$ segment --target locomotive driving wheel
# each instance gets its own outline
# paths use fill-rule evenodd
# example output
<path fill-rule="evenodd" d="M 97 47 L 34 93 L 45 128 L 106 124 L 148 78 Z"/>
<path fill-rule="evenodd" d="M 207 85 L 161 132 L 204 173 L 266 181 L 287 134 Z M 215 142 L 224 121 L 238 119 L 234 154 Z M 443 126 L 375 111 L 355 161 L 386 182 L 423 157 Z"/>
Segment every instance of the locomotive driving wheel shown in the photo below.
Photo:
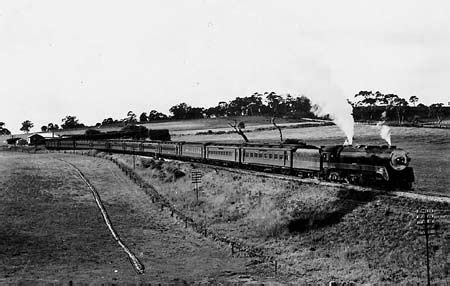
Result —
<path fill-rule="evenodd" d="M 329 174 L 328 179 L 331 181 L 337 182 L 341 180 L 341 178 L 340 174 L 336 171 L 331 171 Z"/>
<path fill-rule="evenodd" d="M 349 174 L 347 177 L 347 179 L 349 183 L 358 185 L 362 185 L 364 181 L 363 178 L 362 174 Z"/>

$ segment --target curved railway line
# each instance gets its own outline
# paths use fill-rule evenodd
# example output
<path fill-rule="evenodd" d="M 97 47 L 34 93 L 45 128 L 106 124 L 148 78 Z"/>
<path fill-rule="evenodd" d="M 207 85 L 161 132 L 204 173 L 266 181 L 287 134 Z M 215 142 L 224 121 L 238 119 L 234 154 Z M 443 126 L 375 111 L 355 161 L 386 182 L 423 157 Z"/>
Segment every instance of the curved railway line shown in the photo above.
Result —
<path fill-rule="evenodd" d="M 213 169 L 222 170 L 238 174 L 246 174 L 271 179 L 275 179 L 292 182 L 330 187 L 335 187 L 348 190 L 362 191 L 375 193 L 379 195 L 403 197 L 413 199 L 437 202 L 450 203 L 450 197 L 433 195 L 422 193 L 416 193 L 412 191 L 400 191 L 396 190 L 392 191 L 387 191 L 383 189 L 378 189 L 373 187 L 359 186 L 346 183 L 339 183 L 323 181 L 317 179 L 303 178 L 281 174 L 276 174 L 259 171 L 244 169 L 237 169 L 229 167 L 195 162 L 189 162 L 195 165 Z M 170 159 L 164 159 L 185 163 L 185 161 Z"/>

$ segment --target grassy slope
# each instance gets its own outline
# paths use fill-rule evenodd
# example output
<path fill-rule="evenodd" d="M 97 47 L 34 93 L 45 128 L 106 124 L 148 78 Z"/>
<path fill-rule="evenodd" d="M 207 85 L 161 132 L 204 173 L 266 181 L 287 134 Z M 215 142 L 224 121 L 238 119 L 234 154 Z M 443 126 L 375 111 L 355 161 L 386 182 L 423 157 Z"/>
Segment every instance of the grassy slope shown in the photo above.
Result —
<path fill-rule="evenodd" d="M 0 220 L 3 224 L 0 228 L 0 284 L 21 281 L 33 285 L 36 281 L 47 282 L 53 281 L 67 284 L 69 280 L 85 283 L 132 283 L 200 281 L 220 281 L 237 278 L 243 273 L 248 274 L 255 270 L 246 267 L 247 258 L 229 257 L 229 252 L 198 236 L 173 220 L 167 212 L 161 212 L 158 207 L 112 163 L 101 159 L 59 154 L 32 154 L 5 152 L 0 152 Z M 113 239 L 104 224 L 90 192 L 71 167 L 54 158 L 63 158 L 77 165 L 97 188 L 113 223 L 120 236 L 147 268 L 145 275 L 137 275 L 133 270 L 126 256 Z"/>
<path fill-rule="evenodd" d="M 230 233 L 254 245 L 264 247 L 267 253 L 272 254 L 299 272 L 293 281 L 304 282 L 352 281 L 358 283 L 373 283 L 400 282 L 423 283 L 425 271 L 424 241 L 415 227 L 415 211 L 419 208 L 448 209 L 449 205 L 437 203 L 426 203 L 419 201 L 376 196 L 371 193 L 348 192 L 333 188 L 294 184 L 219 171 L 209 168 L 201 168 L 203 175 L 203 184 L 199 203 L 195 203 L 195 196 L 188 176 L 177 179 L 173 176 L 174 170 L 181 170 L 188 174 L 192 167 L 189 163 L 156 163 L 153 167 L 145 168 L 138 162 L 138 172 L 148 179 L 162 193 L 171 199 L 173 203 L 199 221 L 204 222 L 211 228 L 226 235 Z M 431 258 L 433 281 L 443 283 L 448 274 L 449 265 L 445 263 L 448 234 L 432 238 Z M 118 155 L 125 162 L 131 164 L 130 156 Z"/>

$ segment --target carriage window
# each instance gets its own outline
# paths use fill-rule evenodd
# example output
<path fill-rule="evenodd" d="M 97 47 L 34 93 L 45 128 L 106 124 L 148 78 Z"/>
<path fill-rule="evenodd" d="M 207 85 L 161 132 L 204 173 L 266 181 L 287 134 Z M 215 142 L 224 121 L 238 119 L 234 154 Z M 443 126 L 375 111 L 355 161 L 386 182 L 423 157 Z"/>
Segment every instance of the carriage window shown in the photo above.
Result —
<path fill-rule="evenodd" d="M 269 159 L 272 159 L 272 154 L 269 154 Z"/>
<path fill-rule="evenodd" d="M 274 159 L 278 159 L 278 154 L 274 154 Z"/>
<path fill-rule="evenodd" d="M 267 158 L 267 154 L 264 154 L 264 158 Z"/>

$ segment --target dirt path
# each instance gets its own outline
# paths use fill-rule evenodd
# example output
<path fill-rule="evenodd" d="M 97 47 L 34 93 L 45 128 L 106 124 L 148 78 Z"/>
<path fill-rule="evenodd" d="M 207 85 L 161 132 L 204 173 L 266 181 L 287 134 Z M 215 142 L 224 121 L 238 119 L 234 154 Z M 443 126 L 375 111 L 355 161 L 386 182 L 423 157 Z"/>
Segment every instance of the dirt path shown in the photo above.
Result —
<path fill-rule="evenodd" d="M 135 185 L 111 163 L 101 159 L 57 154 L 27 154 L 0 152 L 0 219 L 3 223 L 0 229 L 0 283 L 24 281 L 61 282 L 75 281 L 79 282 L 112 283 L 128 282 L 132 283 L 151 282 L 208 282 L 260 280 L 265 270 L 264 266 L 250 267 L 251 261 L 247 258 L 231 257 L 229 250 L 197 235 L 170 217 L 169 213 L 163 212 Z M 136 254 L 146 267 L 145 275 L 139 275 L 135 273 L 126 256 L 113 239 L 104 224 L 90 192 L 69 165 L 55 159 L 60 156 L 79 167 L 98 190 L 116 230 L 132 251 Z"/>

